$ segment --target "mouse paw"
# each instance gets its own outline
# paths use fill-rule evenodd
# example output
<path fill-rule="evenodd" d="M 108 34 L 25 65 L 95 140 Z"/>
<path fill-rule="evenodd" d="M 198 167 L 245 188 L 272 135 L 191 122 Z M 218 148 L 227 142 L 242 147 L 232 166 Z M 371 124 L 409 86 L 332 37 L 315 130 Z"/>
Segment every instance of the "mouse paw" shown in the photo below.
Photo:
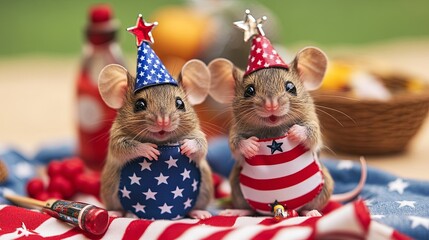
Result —
<path fill-rule="evenodd" d="M 199 145 L 195 139 L 184 139 L 182 145 L 180 146 L 181 152 L 181 153 L 185 155 L 191 159 L 193 159 L 192 156 L 192 154 L 196 153 L 199 149 Z"/>
<path fill-rule="evenodd" d="M 141 143 L 140 145 L 139 143 L 138 150 L 140 155 L 150 160 L 158 160 L 158 157 L 160 154 L 159 150 L 157 149 L 157 145 L 150 143 Z"/>
<path fill-rule="evenodd" d="M 189 215 L 189 217 L 196 219 L 206 219 L 212 217 L 212 214 L 209 212 L 205 210 L 191 210 L 188 215 Z"/>
<path fill-rule="evenodd" d="M 301 142 L 299 143 L 306 141 L 308 137 L 307 135 L 307 131 L 306 127 L 300 125 L 294 124 L 289 130 L 287 134 L 288 138 L 292 141 Z"/>
<path fill-rule="evenodd" d="M 254 214 L 255 213 L 251 210 L 245 209 L 226 209 L 219 212 L 220 217 L 221 216 L 249 216 Z"/>
<path fill-rule="evenodd" d="M 247 139 L 241 140 L 239 143 L 239 149 L 242 155 L 246 158 L 250 158 L 254 156 L 258 153 L 259 149 L 259 145 L 258 138 L 253 136 Z"/>
<path fill-rule="evenodd" d="M 323 215 L 317 210 L 310 210 L 312 211 L 308 211 L 302 212 L 306 215 L 304 216 L 311 217 L 319 217 Z"/>

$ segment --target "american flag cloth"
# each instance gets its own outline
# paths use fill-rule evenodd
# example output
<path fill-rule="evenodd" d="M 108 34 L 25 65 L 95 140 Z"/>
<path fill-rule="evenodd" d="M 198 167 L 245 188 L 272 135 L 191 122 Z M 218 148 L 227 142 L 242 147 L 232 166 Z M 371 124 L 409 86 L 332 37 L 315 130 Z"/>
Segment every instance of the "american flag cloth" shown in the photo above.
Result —
<path fill-rule="evenodd" d="M 142 157 L 134 160 L 126 164 L 122 169 L 121 173 L 118 196 L 124 209 L 133 213 L 141 218 L 150 219 L 175 219 L 183 218 L 194 206 L 199 192 L 199 188 L 201 180 L 201 175 L 200 171 L 194 162 L 186 156 L 181 154 L 179 145 L 173 146 L 157 146 L 160 153 L 157 160 L 152 161 Z"/>
<path fill-rule="evenodd" d="M 259 151 L 254 157 L 244 160 L 240 174 L 240 185 L 243 195 L 251 207 L 260 213 L 267 215 L 271 214 L 271 204 L 276 201 L 290 209 L 298 209 L 314 199 L 319 194 L 322 189 L 324 180 L 319 163 L 316 160 L 316 156 L 300 143 L 289 140 L 287 136 L 277 138 L 259 140 Z"/>
<path fill-rule="evenodd" d="M 216 216 L 202 220 L 191 219 L 171 220 L 147 220 L 128 218 L 110 218 L 110 224 L 106 232 L 100 236 L 91 235 L 47 215 L 39 212 L 8 205 L 0 205 L 0 219 L 8 219 L 0 222 L 0 239 L 96 239 L 100 238 L 105 239 L 184 239 L 188 240 L 199 239 L 287 239 L 381 239 L 409 239 L 408 237 L 387 226 L 371 220 L 368 210 L 362 201 L 356 201 L 331 211 L 322 217 L 295 217 L 282 220 L 278 222 L 269 217 L 234 217 Z"/>
<path fill-rule="evenodd" d="M 111 223 L 103 239 L 119 239 L 123 236 L 134 236 L 138 239 L 140 235 L 150 239 L 164 237 L 171 238 L 183 236 L 192 239 L 189 235 L 196 234 L 195 238 L 199 237 L 204 239 L 200 234 L 210 235 L 206 239 L 265 239 L 277 237 L 281 239 L 293 239 L 292 232 L 296 234 L 300 233 L 301 223 L 305 226 L 315 226 L 316 219 L 318 228 L 331 227 L 327 230 L 323 230 L 325 234 L 315 233 L 313 238 L 335 236 L 332 234 L 352 232 L 359 235 L 361 239 L 407 239 L 400 232 L 416 239 L 429 239 L 429 181 L 419 181 L 400 177 L 372 167 L 367 167 L 368 174 L 366 183 L 360 196 L 361 200 L 342 207 L 338 204 L 330 203 L 320 219 L 300 217 L 288 219 L 278 223 L 272 222 L 272 217 L 224 217 L 218 216 L 202 221 L 186 219 L 172 221 L 168 220 L 139 220 L 128 218 L 111 218 Z M 25 181 L 34 177 L 36 165 L 48 163 L 48 159 L 59 159 L 70 151 L 70 145 L 66 146 L 50 146 L 43 148 L 32 159 L 14 148 L 0 148 L 0 157 L 6 164 L 9 171 L 9 179 L 0 185 L 0 239 L 11 239 L 33 235 L 32 239 L 48 238 L 53 239 L 63 239 L 69 236 L 77 239 L 96 238 L 85 233 L 45 214 L 35 211 L 13 206 L 3 198 L 3 192 L 14 192 L 20 194 L 25 194 Z M 331 160 L 323 159 L 322 163 L 327 167 L 335 181 L 335 193 L 347 192 L 354 188 L 360 179 L 360 164 L 354 161 L 342 160 Z M 365 221 L 355 220 L 365 223 L 357 227 L 350 223 L 351 216 L 355 219 L 366 219 Z M 83 198 L 73 200 L 97 204 L 90 200 Z M 213 206 L 210 210 L 215 214 L 219 210 L 217 206 Z M 288 233 L 287 237 L 281 238 L 283 233 Z M 351 205 L 354 211 L 349 212 Z M 229 146 L 226 141 L 225 148 Z M 366 209 L 362 203 L 367 205 Z"/>
<path fill-rule="evenodd" d="M 164 65 L 154 51 L 153 51 L 148 42 L 144 41 L 138 48 L 137 64 L 137 68 L 135 88 L 135 92 L 141 89 L 152 86 L 163 84 L 171 84 L 176 86 L 178 85 L 175 79 L 169 73 Z"/>
<path fill-rule="evenodd" d="M 251 73 L 260 69 L 267 68 L 276 67 L 288 69 L 289 67 L 282 59 L 275 49 L 273 48 L 271 43 L 267 37 L 260 35 L 258 35 L 254 37 L 253 36 L 251 50 L 248 59 L 248 64 L 246 69 L 245 76 Z"/>

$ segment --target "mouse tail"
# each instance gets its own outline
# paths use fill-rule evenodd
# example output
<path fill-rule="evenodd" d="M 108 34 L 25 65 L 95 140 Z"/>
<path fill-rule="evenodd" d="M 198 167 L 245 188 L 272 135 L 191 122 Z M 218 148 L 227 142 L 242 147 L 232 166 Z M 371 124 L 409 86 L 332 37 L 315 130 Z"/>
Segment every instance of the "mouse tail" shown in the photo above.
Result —
<path fill-rule="evenodd" d="M 364 157 L 360 157 L 361 171 L 361 177 L 357 186 L 352 190 L 348 192 L 344 193 L 336 194 L 332 195 L 330 199 L 331 201 L 342 202 L 350 201 L 358 196 L 362 190 L 366 181 L 367 175 L 367 166 Z"/>

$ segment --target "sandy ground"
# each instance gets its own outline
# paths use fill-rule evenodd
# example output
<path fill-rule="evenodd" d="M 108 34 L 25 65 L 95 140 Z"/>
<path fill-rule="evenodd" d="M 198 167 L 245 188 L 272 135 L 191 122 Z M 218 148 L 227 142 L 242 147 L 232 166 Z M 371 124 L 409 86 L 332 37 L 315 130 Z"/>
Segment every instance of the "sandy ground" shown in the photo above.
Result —
<path fill-rule="evenodd" d="M 2 112 L 0 116 L 0 145 L 14 146 L 31 154 L 42 144 L 59 140 L 72 139 L 76 137 L 75 126 L 75 110 L 74 87 L 79 65 L 79 58 L 62 58 L 31 56 L 8 59 L 0 59 L 0 108 Z M 343 48 L 327 49 L 328 55 L 358 56 L 362 59 L 373 61 L 407 73 L 414 74 L 429 81 L 429 40 L 417 41 L 395 42 L 380 44 L 362 48 Z M 367 157 L 369 165 L 379 167 L 403 177 L 410 177 L 429 180 L 429 118 L 427 118 L 425 124 L 411 143 L 407 152 L 398 155 L 378 157 Z M 357 159 L 357 156 L 335 155 L 336 158 Z"/>

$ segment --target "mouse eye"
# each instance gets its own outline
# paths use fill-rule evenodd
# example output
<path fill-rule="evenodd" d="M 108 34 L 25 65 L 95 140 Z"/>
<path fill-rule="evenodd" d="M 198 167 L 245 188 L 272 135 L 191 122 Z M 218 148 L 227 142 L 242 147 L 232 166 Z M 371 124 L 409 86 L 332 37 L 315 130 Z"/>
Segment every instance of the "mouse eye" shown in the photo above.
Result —
<path fill-rule="evenodd" d="M 147 106 L 147 104 L 145 100 L 143 99 L 138 99 L 135 103 L 134 108 L 134 112 L 138 112 L 141 111 L 146 110 Z"/>
<path fill-rule="evenodd" d="M 255 89 L 254 85 L 248 85 L 245 90 L 244 95 L 245 98 L 248 98 L 254 96 L 256 92 L 255 93 Z"/>
<path fill-rule="evenodd" d="M 177 109 L 180 110 L 185 110 L 185 105 L 183 101 L 180 97 L 177 97 L 175 102 L 176 106 Z"/>
<path fill-rule="evenodd" d="M 288 81 L 285 83 L 285 87 L 286 91 L 295 96 L 297 96 L 296 88 L 294 84 L 292 82 Z"/>

